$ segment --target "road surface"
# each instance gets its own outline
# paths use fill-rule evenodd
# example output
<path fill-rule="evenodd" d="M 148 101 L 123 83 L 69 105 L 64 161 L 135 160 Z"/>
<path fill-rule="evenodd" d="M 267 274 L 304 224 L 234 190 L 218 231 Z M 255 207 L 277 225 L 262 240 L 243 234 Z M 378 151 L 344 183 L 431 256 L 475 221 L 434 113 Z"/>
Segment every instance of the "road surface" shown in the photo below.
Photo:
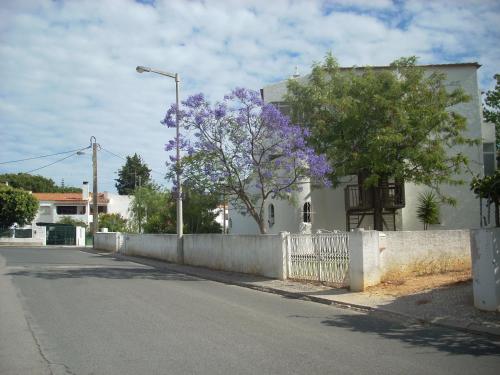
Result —
<path fill-rule="evenodd" d="M 69 248 L 0 248 L 0 374 L 283 374 L 500 374 L 500 346 L 488 338 L 436 327 L 413 326 L 378 318 L 367 314 L 214 282 Z"/>

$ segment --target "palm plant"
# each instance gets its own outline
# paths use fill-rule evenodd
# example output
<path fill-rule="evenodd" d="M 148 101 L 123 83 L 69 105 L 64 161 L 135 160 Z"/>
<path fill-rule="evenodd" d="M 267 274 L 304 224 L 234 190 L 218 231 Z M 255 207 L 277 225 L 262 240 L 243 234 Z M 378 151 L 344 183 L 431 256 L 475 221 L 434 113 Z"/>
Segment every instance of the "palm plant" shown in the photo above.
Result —
<path fill-rule="evenodd" d="M 435 193 L 431 191 L 429 191 L 419 195 L 418 199 L 417 216 L 420 221 L 424 224 L 424 230 L 427 230 L 429 225 L 435 224 L 439 224 L 439 216 L 440 214 L 439 201 Z"/>

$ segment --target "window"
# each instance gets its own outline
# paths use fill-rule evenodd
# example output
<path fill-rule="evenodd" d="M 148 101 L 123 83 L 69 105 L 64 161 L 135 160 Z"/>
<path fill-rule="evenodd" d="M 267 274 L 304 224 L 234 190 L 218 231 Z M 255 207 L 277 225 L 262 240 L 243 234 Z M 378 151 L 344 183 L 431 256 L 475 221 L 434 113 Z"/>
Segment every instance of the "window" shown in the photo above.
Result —
<path fill-rule="evenodd" d="M 58 215 L 76 215 L 77 213 L 77 206 L 57 206 L 56 210 Z"/>
<path fill-rule="evenodd" d="M 310 202 L 306 202 L 303 206 L 303 222 L 306 223 L 311 223 L 311 206 Z"/>
<path fill-rule="evenodd" d="M 269 227 L 272 227 L 275 223 L 275 213 L 274 206 L 273 204 L 269 204 L 268 209 L 268 219 Z"/>
<path fill-rule="evenodd" d="M 484 168 L 484 172 L 485 176 L 493 175 L 495 172 L 495 147 L 494 143 L 483 143 L 483 152 Z"/>
<path fill-rule="evenodd" d="M 107 206 L 99 205 L 98 206 L 98 213 L 107 213 Z M 90 213 L 93 214 L 93 206 L 91 203 L 90 208 Z"/>

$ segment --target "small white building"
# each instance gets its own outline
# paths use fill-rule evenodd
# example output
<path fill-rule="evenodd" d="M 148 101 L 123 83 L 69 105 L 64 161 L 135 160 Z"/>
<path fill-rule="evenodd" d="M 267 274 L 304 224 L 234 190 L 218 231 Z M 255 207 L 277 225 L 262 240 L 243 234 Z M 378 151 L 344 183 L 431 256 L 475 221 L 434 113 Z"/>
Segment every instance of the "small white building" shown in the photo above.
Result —
<path fill-rule="evenodd" d="M 447 77 L 446 84 L 451 90 L 461 86 L 471 101 L 456 106 L 455 110 L 467 119 L 466 137 L 482 140 L 482 144 L 462 147 L 461 151 L 469 157 L 469 172 L 465 172 L 459 177 L 466 182 L 458 186 L 442 185 L 441 189 L 444 194 L 454 197 L 457 201 L 457 206 L 441 205 L 440 224 L 432 225 L 430 229 L 463 229 L 480 227 L 480 205 L 469 187 L 473 175 L 493 174 L 496 168 L 495 151 L 495 130 L 493 124 L 488 124 L 483 121 L 480 91 L 477 76 L 478 63 L 461 63 L 457 64 L 426 65 L 422 66 L 430 73 L 435 71 L 445 73 Z M 373 218 L 368 215 L 354 215 L 349 210 L 352 203 L 352 186 L 357 186 L 357 176 L 345 176 L 342 185 L 335 189 L 316 187 L 309 183 L 305 183 L 301 192 L 294 193 L 290 200 L 269 200 L 265 207 L 269 233 L 277 233 L 281 231 L 298 232 L 345 230 L 356 228 L 373 229 Z M 404 183 L 403 190 L 405 198 L 404 207 L 395 207 L 383 229 L 390 230 L 423 230 L 423 224 L 417 219 L 418 194 L 428 190 L 427 186 Z M 259 233 L 258 226 L 249 215 L 243 215 L 230 207 L 231 233 L 248 234 Z M 263 99 L 267 102 L 275 104 L 286 114 L 287 106 L 283 99 L 287 89 L 287 80 L 264 87 L 261 91 Z M 308 77 L 297 78 L 305 83 Z M 396 195 L 400 193 L 395 189 L 391 194 Z M 389 67 L 372 67 L 376 69 L 386 69 Z M 483 214 L 487 211 L 484 207 Z M 450 149 L 450 153 L 455 151 Z"/>
<path fill-rule="evenodd" d="M 40 204 L 39 210 L 34 220 L 35 223 L 56 223 L 64 217 L 70 217 L 73 219 L 81 221 L 88 225 L 93 222 L 93 218 L 92 195 L 89 191 L 88 183 L 84 182 L 82 188 L 82 193 L 32 193 L 39 200 Z M 115 193 L 104 192 L 98 194 L 98 213 L 115 213 L 119 214 L 126 219 L 130 218 L 128 209 L 131 199 L 129 196 L 119 195 Z"/>

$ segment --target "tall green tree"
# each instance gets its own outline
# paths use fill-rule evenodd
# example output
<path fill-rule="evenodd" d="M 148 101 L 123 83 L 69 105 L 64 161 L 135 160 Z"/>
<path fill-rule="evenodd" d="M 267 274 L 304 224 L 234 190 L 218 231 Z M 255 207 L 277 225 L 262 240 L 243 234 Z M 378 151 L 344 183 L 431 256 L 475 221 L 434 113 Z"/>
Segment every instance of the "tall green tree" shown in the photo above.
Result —
<path fill-rule="evenodd" d="M 130 230 L 135 232 L 154 233 L 176 233 L 176 203 L 175 194 L 160 189 L 153 185 L 136 189 L 130 207 L 131 218 L 128 223 Z M 220 202 L 220 196 L 186 184 L 183 188 L 183 230 L 185 234 L 194 233 L 221 233 L 221 226 L 215 220 L 218 215 L 218 206 Z"/>
<path fill-rule="evenodd" d="M 13 173 L 9 174 L 0 174 L 0 183 L 5 183 L 6 182 L 12 187 L 29 191 L 40 193 L 54 193 L 58 192 L 62 193 L 67 192 L 81 192 L 81 188 L 71 187 L 63 187 L 57 186 L 53 180 L 39 175 L 33 175 L 25 173 Z"/>
<path fill-rule="evenodd" d="M 183 186 L 183 210 L 184 232 L 187 233 L 221 233 L 222 228 L 220 224 L 216 222 L 216 219 L 219 214 L 218 208 L 221 202 L 221 198 L 220 195 L 205 191 L 192 185 L 187 184 Z M 170 217 L 175 217 L 176 213 L 176 206 L 174 202 L 169 207 L 170 213 Z"/>
<path fill-rule="evenodd" d="M 39 202 L 33 195 L 26 191 L 8 186 L 0 185 L 0 227 L 4 228 L 9 227 L 15 223 L 21 226 L 31 223 L 35 217 L 39 207 Z"/>
<path fill-rule="evenodd" d="M 125 164 L 118 172 L 118 178 L 114 180 L 116 181 L 115 187 L 120 195 L 129 195 L 133 194 L 136 188 L 140 186 L 145 186 L 151 183 L 150 176 L 151 169 L 149 169 L 145 162 L 143 162 L 140 156 L 135 153 L 133 156 L 127 156 Z"/>
<path fill-rule="evenodd" d="M 490 122 L 495 125 L 496 140 L 496 149 L 500 151 L 500 74 L 496 74 L 494 77 L 496 81 L 495 89 L 486 91 L 485 104 L 483 108 L 483 113 L 485 120 Z"/>
<path fill-rule="evenodd" d="M 170 216 L 169 205 L 171 204 L 170 193 L 161 189 L 151 183 L 150 185 L 139 187 L 134 191 L 134 195 L 129 208 L 130 213 L 129 230 L 142 233 L 175 233 L 175 223 L 171 224 L 172 219 Z"/>
<path fill-rule="evenodd" d="M 314 64 L 311 75 L 305 83 L 295 80 L 289 80 L 286 100 L 291 105 L 292 119 L 311 130 L 308 141 L 320 153 L 325 153 L 333 169 L 331 179 L 335 186 L 342 176 L 362 174 L 365 178 L 363 184 L 365 188 L 371 188 L 375 191 L 374 228 L 382 231 L 382 220 L 381 193 L 383 185 L 389 178 L 398 181 L 409 181 L 430 186 L 448 203 L 452 203 L 453 199 L 440 194 L 439 185 L 464 183 L 456 176 L 468 162 L 467 157 L 460 152 L 452 154 L 448 152 L 451 147 L 458 145 L 472 145 L 478 142 L 465 136 L 466 119 L 453 110 L 453 106 L 470 100 L 460 87 L 448 93 L 445 86 L 445 75 L 437 72 L 427 75 L 422 68 L 417 66 L 415 57 L 403 58 L 395 61 L 386 69 L 364 69 L 341 70 L 335 58 L 329 53 L 324 62 Z"/>

